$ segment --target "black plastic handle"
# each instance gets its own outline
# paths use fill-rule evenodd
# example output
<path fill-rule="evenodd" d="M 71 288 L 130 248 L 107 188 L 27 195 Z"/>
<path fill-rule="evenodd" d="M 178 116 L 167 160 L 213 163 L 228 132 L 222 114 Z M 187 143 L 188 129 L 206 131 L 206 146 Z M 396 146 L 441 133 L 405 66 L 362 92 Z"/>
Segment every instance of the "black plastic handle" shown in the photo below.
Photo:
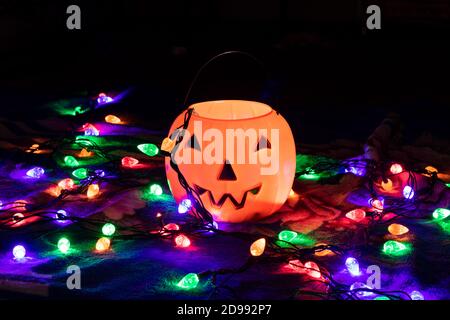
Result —
<path fill-rule="evenodd" d="M 267 76 L 265 68 L 263 63 L 257 58 L 251 54 L 247 52 L 241 51 L 227 51 L 219 54 L 215 56 L 210 59 L 200 67 L 192 81 L 190 86 L 185 97 L 183 105 L 186 109 L 189 98 L 191 92 L 195 83 L 202 72 L 210 63 L 218 59 L 228 55 L 235 54 L 239 54 L 245 56 L 249 58 L 258 64 L 261 68 L 266 76 Z"/>

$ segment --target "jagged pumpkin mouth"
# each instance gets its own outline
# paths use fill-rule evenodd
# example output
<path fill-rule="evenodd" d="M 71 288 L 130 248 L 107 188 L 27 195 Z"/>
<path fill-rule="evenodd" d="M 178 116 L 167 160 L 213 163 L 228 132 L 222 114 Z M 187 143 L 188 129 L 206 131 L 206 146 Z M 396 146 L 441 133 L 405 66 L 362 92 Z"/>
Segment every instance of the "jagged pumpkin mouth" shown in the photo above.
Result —
<path fill-rule="evenodd" d="M 195 184 L 194 183 L 194 187 L 200 196 L 204 195 L 206 193 L 208 194 L 210 201 L 212 205 L 218 208 L 221 208 L 227 199 L 228 199 L 232 202 L 235 207 L 235 209 L 240 209 L 244 207 L 246 202 L 248 193 L 250 193 L 254 195 L 258 194 L 261 188 L 261 184 L 257 185 L 257 186 L 247 190 L 244 193 L 241 200 L 239 202 L 232 194 L 228 193 L 223 194 L 218 200 L 215 199 L 211 191 Z"/>

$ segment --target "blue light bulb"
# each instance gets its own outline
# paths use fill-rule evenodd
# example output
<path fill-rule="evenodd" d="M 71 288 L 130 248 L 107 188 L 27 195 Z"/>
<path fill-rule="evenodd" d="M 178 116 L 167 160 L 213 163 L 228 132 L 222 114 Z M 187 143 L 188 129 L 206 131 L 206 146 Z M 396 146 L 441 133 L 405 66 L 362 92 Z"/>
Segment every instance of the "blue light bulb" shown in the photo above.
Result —
<path fill-rule="evenodd" d="M 61 209 L 60 211 L 59 209 L 55 215 L 55 217 L 59 223 L 65 223 L 69 221 L 67 219 L 68 215 L 66 211 Z"/>
<path fill-rule="evenodd" d="M 26 254 L 26 250 L 24 246 L 20 245 L 16 245 L 13 249 L 13 255 L 16 260 L 20 260 L 24 259 Z"/>
<path fill-rule="evenodd" d="M 190 199 L 183 199 L 179 205 L 178 208 L 178 212 L 181 214 L 183 214 L 189 211 L 192 205 L 192 203 Z"/>
<path fill-rule="evenodd" d="M 90 127 L 88 128 L 84 131 L 84 135 L 87 136 L 97 136 L 99 135 L 99 131 L 94 128 Z"/>
<path fill-rule="evenodd" d="M 357 276 L 361 275 L 361 273 L 358 261 L 354 258 L 353 257 L 349 257 L 348 259 L 347 257 L 345 264 L 347 268 L 347 269 L 352 276 Z"/>
<path fill-rule="evenodd" d="M 109 103 L 115 100 L 109 96 L 108 96 L 104 93 L 100 93 L 97 99 L 97 103 L 100 105 Z"/>
<path fill-rule="evenodd" d="M 403 195 L 406 199 L 410 199 L 409 200 L 413 198 L 415 193 L 412 187 L 407 185 L 407 186 L 404 187 L 403 191 Z"/>
<path fill-rule="evenodd" d="M 355 292 L 359 297 L 367 297 L 373 295 L 374 295 L 374 293 L 370 291 L 366 291 L 362 289 L 372 290 L 372 288 L 361 282 L 355 282 L 350 286 L 350 290 Z M 361 290 L 358 290 L 359 289 Z"/>
<path fill-rule="evenodd" d="M 351 173 L 357 176 L 363 176 L 366 174 L 366 170 L 367 169 L 363 168 L 354 167 L 351 166 L 345 169 L 345 173 Z"/>
<path fill-rule="evenodd" d="M 97 170 L 95 170 L 95 174 L 100 177 L 104 177 L 105 176 L 105 172 L 103 170 L 99 169 Z"/>
<path fill-rule="evenodd" d="M 423 294 L 420 292 L 416 290 L 415 290 L 410 293 L 410 294 L 411 299 L 414 300 L 425 300 Z"/>
<path fill-rule="evenodd" d="M 215 221 L 214 221 L 211 223 L 207 225 L 213 230 L 208 231 L 211 233 L 214 233 L 214 230 L 219 230 L 219 226 L 217 222 Z"/>
<path fill-rule="evenodd" d="M 43 168 L 39 167 L 34 167 L 26 172 L 26 175 L 29 177 L 38 179 L 42 177 L 43 176 L 45 172 Z"/>

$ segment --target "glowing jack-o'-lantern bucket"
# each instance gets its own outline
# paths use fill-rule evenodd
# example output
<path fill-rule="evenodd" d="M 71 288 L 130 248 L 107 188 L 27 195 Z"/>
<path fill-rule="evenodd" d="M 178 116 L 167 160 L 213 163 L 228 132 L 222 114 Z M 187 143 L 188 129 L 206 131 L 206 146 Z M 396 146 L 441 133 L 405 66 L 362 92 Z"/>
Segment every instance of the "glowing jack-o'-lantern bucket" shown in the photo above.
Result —
<path fill-rule="evenodd" d="M 204 206 L 212 215 L 216 221 L 233 222 L 241 222 L 260 219 L 269 216 L 279 209 L 286 200 L 292 187 L 295 172 L 296 154 L 294 139 L 290 128 L 285 119 L 268 105 L 259 102 L 239 100 L 205 101 L 191 105 L 188 109 L 192 109 L 191 118 L 186 125 L 186 111 L 177 117 L 170 129 L 169 136 L 174 141 L 177 128 L 186 127 L 182 138 L 165 163 L 167 178 L 174 198 L 179 203 L 188 196 L 181 184 L 177 173 L 171 165 L 174 160 L 189 186 L 197 192 Z"/>

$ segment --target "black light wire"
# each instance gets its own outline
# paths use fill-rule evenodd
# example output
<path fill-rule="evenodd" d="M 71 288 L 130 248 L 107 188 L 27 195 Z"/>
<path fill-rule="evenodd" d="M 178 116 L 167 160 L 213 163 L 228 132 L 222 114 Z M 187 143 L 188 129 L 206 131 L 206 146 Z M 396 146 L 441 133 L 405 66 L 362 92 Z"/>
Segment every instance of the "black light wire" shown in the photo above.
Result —
<path fill-rule="evenodd" d="M 242 238 L 248 240 L 264 236 L 239 232 L 227 232 L 214 228 L 212 224 L 213 220 L 212 216 L 205 207 L 197 191 L 189 185 L 177 165 L 171 160 L 171 166 L 177 174 L 180 184 L 194 201 L 194 208 L 193 212 L 196 219 L 192 222 L 185 223 L 180 230 L 166 230 L 162 218 L 157 221 L 159 233 L 150 233 L 146 230 L 142 230 L 143 224 L 138 224 L 131 226 L 120 226 L 119 230 L 124 233 L 113 236 L 120 239 L 163 238 L 172 238 L 178 234 L 185 233 L 195 237 L 200 237 L 213 233 Z M 302 259 L 313 256 L 317 252 L 328 250 L 340 255 L 356 249 L 343 246 L 329 245 L 319 245 L 310 248 L 298 247 L 292 244 L 287 247 L 280 247 L 272 238 L 269 242 L 269 250 L 274 253 L 274 257 L 251 257 L 241 266 L 237 268 L 225 268 L 201 272 L 199 276 L 211 276 L 214 284 L 218 275 L 234 274 L 244 272 L 258 261 L 284 261 L 297 258 Z M 84 192 L 90 184 L 102 180 L 100 176 L 94 174 L 83 180 L 76 190 L 63 190 L 60 195 L 45 206 L 33 207 L 25 203 L 25 214 L 33 209 L 35 212 L 22 218 L 16 217 L 14 223 L 18 223 L 32 217 L 41 217 L 43 223 L 56 220 L 66 220 L 78 223 L 86 229 L 97 233 L 98 227 L 106 222 L 102 219 L 82 218 L 67 216 L 59 216 L 57 211 L 44 209 L 54 205 L 71 194 Z M 327 293 L 310 292 L 305 290 L 298 290 L 295 294 L 308 294 L 315 295 L 328 299 L 348 300 L 361 298 L 356 293 L 363 291 L 369 291 L 375 294 L 383 295 L 391 299 L 402 299 L 410 296 L 402 291 L 385 292 L 372 289 L 363 289 L 349 290 L 347 286 L 336 282 L 328 271 L 318 264 L 321 274 L 325 276 L 326 283 L 330 286 L 331 290 Z M 368 169 L 369 190 L 374 193 L 374 172 L 383 166 L 375 163 L 370 160 L 345 160 L 332 162 L 328 161 L 316 163 L 303 172 L 297 172 L 296 176 L 313 172 L 318 173 L 351 166 L 355 168 Z M 250 57 L 260 63 L 256 58 L 247 53 L 239 51 L 227 51 L 212 58 L 200 68 L 190 86 L 184 101 L 186 106 L 191 91 L 195 82 L 202 71 L 209 63 L 222 56 L 230 54 L 243 54 Z M 100 156 L 109 159 L 111 158 L 96 143 L 89 139 L 79 138 L 73 142 L 95 152 Z M 185 113 L 183 124 L 176 129 L 187 129 L 194 109 L 189 107 Z M 14 202 L 3 204 L 3 208 L 12 204 L 18 204 L 7 209 L 0 209 L 0 214 L 12 212 L 16 207 L 22 207 L 23 203 Z M 0 229 L 8 229 L 11 225 L 11 217 L 0 217 Z M 410 170 L 407 184 L 416 192 L 416 177 Z M 183 140 L 183 134 L 178 134 L 173 151 L 177 150 Z M 435 172 L 431 176 L 430 190 L 432 190 L 438 180 Z M 406 200 L 402 199 L 401 204 L 390 206 L 389 211 L 397 207 L 400 211 Z M 396 213 L 395 218 L 401 217 L 402 213 Z M 226 289 L 232 291 L 231 287 L 221 286 Z M 408 200 L 408 207 L 414 202 Z M 312 280 L 304 283 L 310 282 L 319 280 Z"/>

